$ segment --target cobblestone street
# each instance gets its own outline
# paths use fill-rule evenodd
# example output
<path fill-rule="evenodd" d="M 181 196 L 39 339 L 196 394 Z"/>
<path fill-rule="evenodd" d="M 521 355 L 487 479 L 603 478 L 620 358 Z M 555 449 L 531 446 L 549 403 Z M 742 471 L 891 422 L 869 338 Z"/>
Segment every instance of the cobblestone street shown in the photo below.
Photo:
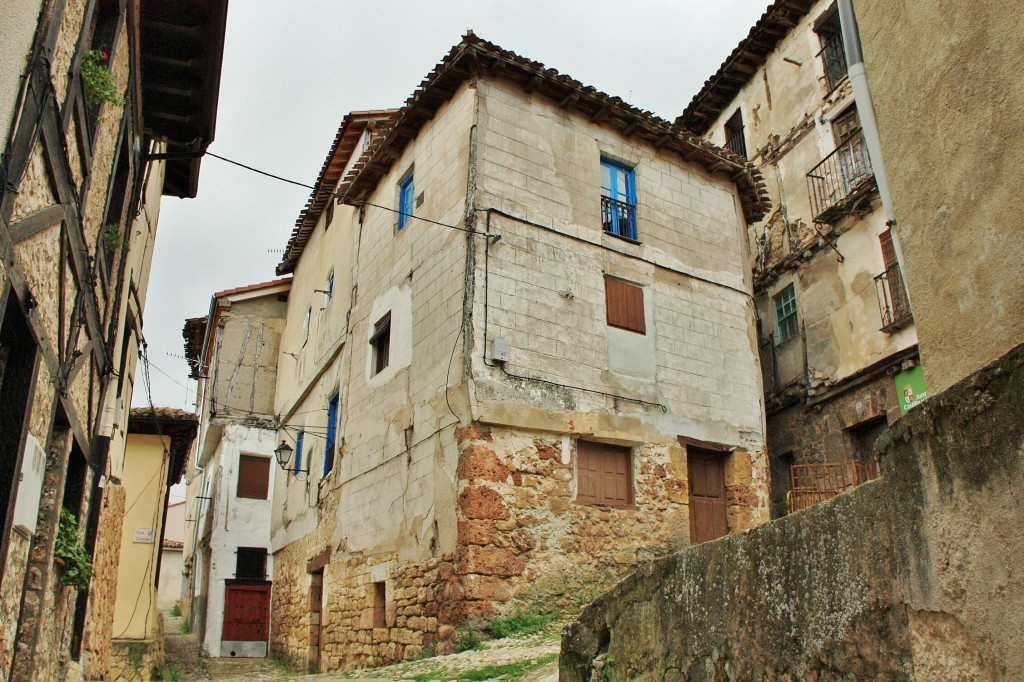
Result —
<path fill-rule="evenodd" d="M 554 682 L 558 680 L 557 659 L 559 640 L 557 631 L 522 637 L 514 637 L 484 642 L 479 648 L 461 653 L 418 660 L 375 669 L 314 675 L 301 675 L 288 670 L 270 659 L 234 659 L 212 658 L 201 655 L 201 647 L 195 633 L 181 634 L 182 618 L 164 613 L 166 657 L 170 681 L 269 682 L 280 680 L 307 680 L 311 682 L 359 682 L 389 680 L 447 681 L 464 679 L 483 680 L 487 679 L 520 680 L 526 682 Z"/>

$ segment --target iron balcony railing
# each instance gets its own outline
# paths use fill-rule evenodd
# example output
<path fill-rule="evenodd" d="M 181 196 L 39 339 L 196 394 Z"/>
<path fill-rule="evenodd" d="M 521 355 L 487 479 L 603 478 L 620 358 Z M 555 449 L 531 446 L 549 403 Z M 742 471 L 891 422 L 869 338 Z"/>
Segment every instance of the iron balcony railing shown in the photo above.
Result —
<path fill-rule="evenodd" d="M 913 321 L 909 300 L 904 285 L 900 268 L 898 264 L 892 264 L 882 273 L 875 277 L 876 289 L 882 324 L 881 331 L 891 333 L 907 326 Z"/>
<path fill-rule="evenodd" d="M 839 31 L 827 34 L 820 34 L 822 48 L 818 55 L 823 64 L 827 88 L 829 92 L 835 89 L 848 72 L 842 35 Z"/>
<path fill-rule="evenodd" d="M 602 196 L 602 222 L 604 231 L 635 241 L 637 237 L 635 206 L 611 198 L 606 196 Z"/>
<path fill-rule="evenodd" d="M 807 174 L 808 187 L 815 222 L 832 223 L 852 205 L 854 199 L 858 198 L 875 186 L 873 170 L 862 132 L 858 129 L 853 134 Z"/>
<path fill-rule="evenodd" d="M 878 462 L 874 460 L 858 460 L 836 463 L 821 463 L 795 464 L 791 466 L 791 489 L 787 495 L 787 513 L 795 512 L 831 498 L 849 489 L 866 482 L 881 477 L 881 470 Z"/>

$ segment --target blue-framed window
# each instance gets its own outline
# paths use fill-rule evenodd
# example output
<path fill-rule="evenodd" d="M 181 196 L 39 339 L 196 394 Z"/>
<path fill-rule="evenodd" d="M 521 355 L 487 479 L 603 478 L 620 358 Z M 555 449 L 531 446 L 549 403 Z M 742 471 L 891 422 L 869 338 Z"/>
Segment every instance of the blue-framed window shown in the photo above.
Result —
<path fill-rule="evenodd" d="M 300 431 L 297 435 L 295 441 L 295 449 L 293 471 L 294 474 L 298 474 L 302 469 L 302 456 L 304 436 L 304 432 Z"/>
<path fill-rule="evenodd" d="M 336 440 L 336 433 L 339 405 L 339 393 L 335 392 L 328 401 L 327 416 L 327 430 L 323 473 L 325 477 L 332 471 L 334 464 Z"/>
<path fill-rule="evenodd" d="M 325 285 L 325 294 L 328 304 L 333 298 L 333 292 L 334 290 L 335 276 L 333 268 L 329 273 Z"/>
<path fill-rule="evenodd" d="M 798 331 L 798 322 L 794 284 L 790 283 L 787 287 L 773 297 L 775 312 L 777 343 L 786 341 L 796 335 Z"/>
<path fill-rule="evenodd" d="M 399 213 L 397 227 L 398 230 L 402 230 L 413 215 L 414 207 L 414 176 L 411 171 L 400 183 L 399 196 Z"/>
<path fill-rule="evenodd" d="M 635 177 L 634 170 L 620 163 L 602 157 L 601 168 L 602 221 L 604 231 L 632 240 L 637 241 L 636 208 Z"/>

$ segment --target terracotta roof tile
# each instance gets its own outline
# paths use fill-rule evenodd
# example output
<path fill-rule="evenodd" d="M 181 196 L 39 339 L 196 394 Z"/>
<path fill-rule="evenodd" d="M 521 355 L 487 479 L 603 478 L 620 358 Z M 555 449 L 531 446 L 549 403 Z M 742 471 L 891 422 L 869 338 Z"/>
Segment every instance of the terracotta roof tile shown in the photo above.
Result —
<path fill-rule="evenodd" d="M 486 41 L 470 32 L 439 62 L 391 119 L 391 125 L 358 160 L 349 174 L 341 180 L 338 193 L 346 203 L 358 205 L 365 201 L 380 180 L 419 130 L 453 94 L 462 82 L 476 76 L 500 77 L 557 102 L 565 108 L 580 112 L 594 120 L 663 149 L 667 148 L 715 173 L 723 173 L 737 184 L 745 217 L 749 223 L 761 219 L 770 207 L 770 200 L 760 172 L 732 151 L 715 146 L 683 127 L 628 104 L 618 97 L 608 95 L 557 71 Z M 278 273 L 291 272 L 308 237 L 309 220 L 319 216 L 311 199 L 293 231 Z M 326 174 L 323 170 L 313 197 L 324 191 Z M 344 121 L 324 169 L 332 159 L 345 126 Z"/>
<path fill-rule="evenodd" d="M 704 134 L 756 72 L 776 46 L 809 11 L 815 0 L 777 0 L 766 10 L 744 38 L 717 70 L 704 84 L 680 116 L 676 119 L 676 123 L 698 134 Z"/>

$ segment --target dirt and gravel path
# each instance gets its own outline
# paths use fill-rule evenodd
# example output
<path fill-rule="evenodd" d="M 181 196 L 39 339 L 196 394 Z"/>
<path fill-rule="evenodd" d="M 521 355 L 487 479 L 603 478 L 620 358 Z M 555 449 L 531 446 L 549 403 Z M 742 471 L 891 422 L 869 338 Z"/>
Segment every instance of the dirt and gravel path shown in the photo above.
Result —
<path fill-rule="evenodd" d="M 303 675 L 292 672 L 270 659 L 227 659 L 205 657 L 195 634 L 180 634 L 182 619 L 164 613 L 166 655 L 168 667 L 168 679 L 185 682 L 272 682 L 287 680 L 298 682 L 379 682 L 383 681 L 447 682 L 457 680 L 517 680 L 523 682 L 557 682 L 557 658 L 560 642 L 558 627 L 553 625 L 540 634 L 485 641 L 476 649 L 446 656 L 440 656 L 378 668 L 338 673 Z"/>

